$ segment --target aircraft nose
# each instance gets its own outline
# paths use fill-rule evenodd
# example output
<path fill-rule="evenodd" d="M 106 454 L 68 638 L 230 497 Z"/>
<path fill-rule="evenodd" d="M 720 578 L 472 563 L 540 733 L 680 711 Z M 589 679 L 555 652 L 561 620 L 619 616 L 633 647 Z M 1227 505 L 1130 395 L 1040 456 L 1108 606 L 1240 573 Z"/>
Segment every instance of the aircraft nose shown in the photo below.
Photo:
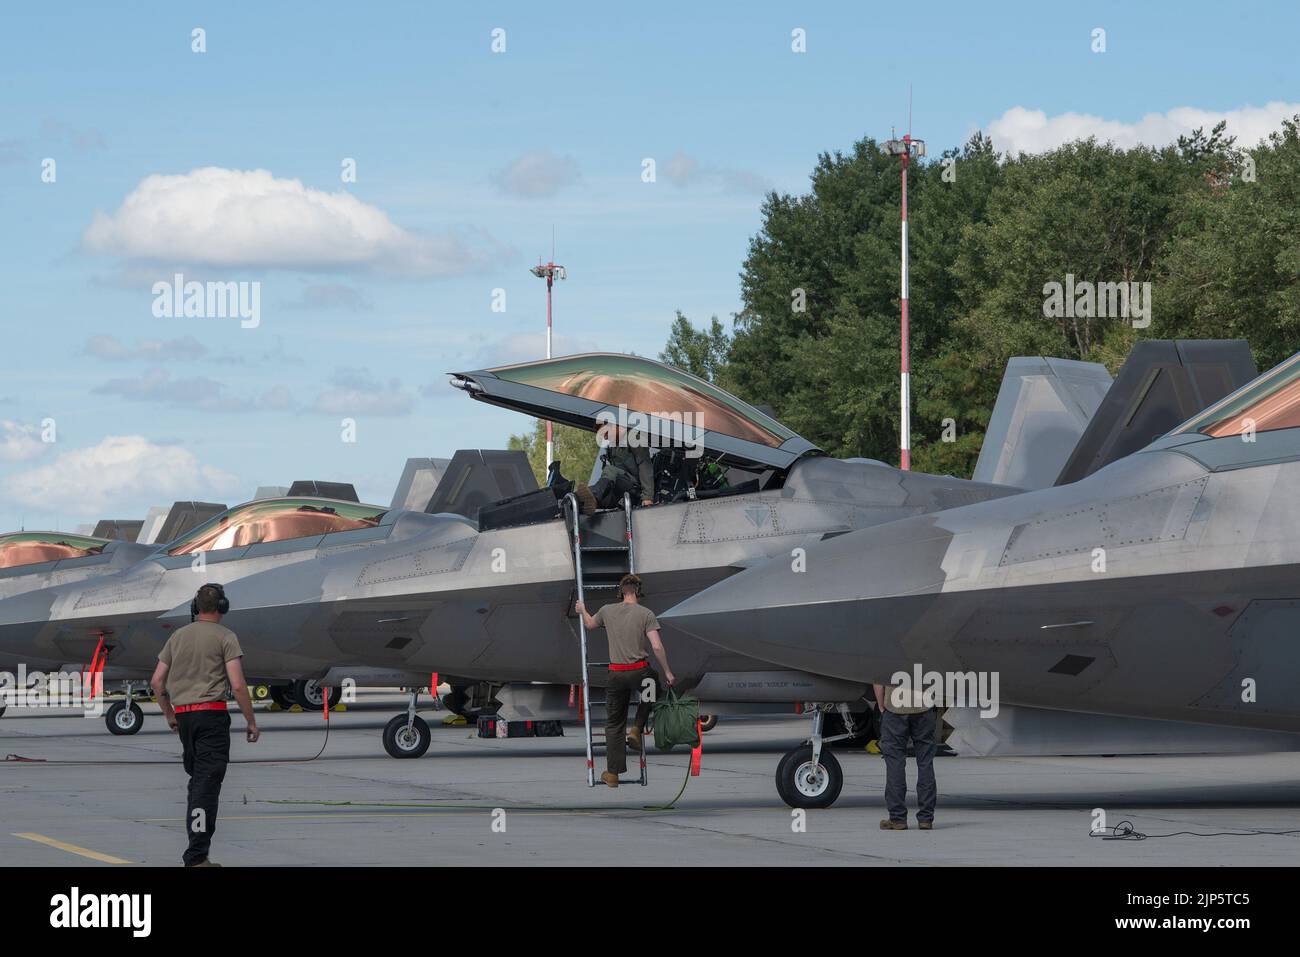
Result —
<path fill-rule="evenodd" d="M 893 673 L 907 659 L 905 640 L 941 589 L 944 579 L 942 562 L 952 536 L 926 515 L 844 534 L 747 569 L 695 595 L 659 616 L 673 627 L 734 652 L 788 667 L 826 675 L 868 681 Z"/>

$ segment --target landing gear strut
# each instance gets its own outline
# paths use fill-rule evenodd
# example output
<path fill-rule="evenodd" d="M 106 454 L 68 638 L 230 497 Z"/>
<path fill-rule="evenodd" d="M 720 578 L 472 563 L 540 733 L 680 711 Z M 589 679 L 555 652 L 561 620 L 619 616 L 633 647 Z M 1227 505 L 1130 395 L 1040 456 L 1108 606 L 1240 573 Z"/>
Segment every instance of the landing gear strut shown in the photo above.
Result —
<path fill-rule="evenodd" d="M 115 736 L 132 735 L 138 733 L 143 723 L 143 712 L 135 702 L 132 693 L 131 684 L 127 682 L 124 700 L 113 703 L 105 713 L 105 721 L 108 731 Z"/>
<path fill-rule="evenodd" d="M 825 745 L 844 736 L 822 737 L 822 728 L 827 709 L 817 705 L 812 712 L 813 729 L 810 740 L 789 752 L 780 761 L 776 770 L 775 780 L 778 793 L 786 804 L 793 808 L 820 809 L 830 807 L 838 797 L 843 785 L 843 773 L 838 761 Z"/>
<path fill-rule="evenodd" d="M 420 758 L 427 750 L 432 739 L 428 724 L 416 714 L 416 706 L 419 692 L 418 688 L 409 690 L 409 699 L 406 713 L 392 718 L 385 727 L 383 734 L 383 743 L 386 751 L 392 758 Z"/>

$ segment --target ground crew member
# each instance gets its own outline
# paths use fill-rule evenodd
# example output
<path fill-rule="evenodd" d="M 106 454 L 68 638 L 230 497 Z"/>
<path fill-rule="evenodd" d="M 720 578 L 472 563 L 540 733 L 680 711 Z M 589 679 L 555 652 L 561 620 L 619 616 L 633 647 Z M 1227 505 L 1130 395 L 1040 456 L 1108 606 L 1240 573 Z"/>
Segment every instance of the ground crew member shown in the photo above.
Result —
<path fill-rule="evenodd" d="M 588 629 L 604 627 L 607 632 L 610 659 L 606 698 L 607 709 L 606 740 L 607 769 L 600 777 L 611 788 L 618 787 L 620 775 L 626 771 L 626 749 L 629 744 L 639 752 L 643 746 L 642 737 L 645 724 L 661 686 L 648 661 L 649 652 L 653 652 L 669 687 L 676 682 L 660 639 L 658 621 L 651 610 L 640 604 L 641 582 L 638 576 L 628 573 L 619 582 L 620 602 L 604 606 L 593 616 L 587 613 L 584 603 L 580 601 L 574 606 Z M 632 693 L 637 691 L 639 700 L 631 731 L 627 732 L 627 713 Z M 648 701 L 642 693 L 643 683 L 647 678 L 654 682 L 654 697 Z"/>
<path fill-rule="evenodd" d="M 260 736 L 242 668 L 242 652 L 235 633 L 219 624 L 230 605 L 220 584 L 206 584 L 199 589 L 191 604 L 192 623 L 173 632 L 161 651 L 151 684 L 169 726 L 181 736 L 184 768 L 189 777 L 186 820 L 190 843 L 182 858 L 186 867 L 219 866 L 207 858 L 215 827 L 220 790 L 229 762 L 230 724 L 225 697 L 232 692 L 246 721 L 247 741 L 256 742 Z"/>
<path fill-rule="evenodd" d="M 900 685 L 884 686 L 877 683 L 874 687 L 876 700 L 880 709 L 881 725 L 879 745 L 886 764 L 885 801 L 889 817 L 880 821 L 880 828 L 886 830 L 907 830 L 906 789 L 906 756 L 909 737 L 912 743 L 918 771 L 916 788 L 918 828 L 925 830 L 932 829 L 937 797 L 937 789 L 933 761 L 936 751 L 937 709 L 926 706 L 922 690 Z"/>

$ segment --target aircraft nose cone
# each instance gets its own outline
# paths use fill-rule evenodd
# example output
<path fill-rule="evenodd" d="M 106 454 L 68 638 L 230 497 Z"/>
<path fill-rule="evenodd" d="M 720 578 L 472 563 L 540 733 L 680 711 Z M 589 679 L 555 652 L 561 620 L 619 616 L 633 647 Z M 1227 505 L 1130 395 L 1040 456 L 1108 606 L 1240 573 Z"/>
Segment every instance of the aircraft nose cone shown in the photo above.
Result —
<path fill-rule="evenodd" d="M 905 638 L 941 589 L 944 579 L 942 562 L 952 536 L 926 515 L 846 534 L 740 572 L 677 605 L 659 616 L 679 629 L 723 648 L 776 664 L 820 674 L 868 681 L 889 675 L 907 661 Z"/>

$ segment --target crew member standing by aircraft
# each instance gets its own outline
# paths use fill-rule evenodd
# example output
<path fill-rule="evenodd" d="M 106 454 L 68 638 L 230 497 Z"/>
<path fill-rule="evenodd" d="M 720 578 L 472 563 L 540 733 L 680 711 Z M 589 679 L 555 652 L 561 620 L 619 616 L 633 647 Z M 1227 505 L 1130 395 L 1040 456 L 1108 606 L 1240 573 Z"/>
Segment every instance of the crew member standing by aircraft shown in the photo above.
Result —
<path fill-rule="evenodd" d="M 628 745 L 639 752 L 644 745 L 642 739 L 644 727 L 660 689 L 660 682 L 648 662 L 649 653 L 653 652 L 669 687 L 676 682 L 660 639 L 658 623 L 654 613 L 640 603 L 641 582 L 638 576 L 628 573 L 619 582 L 620 602 L 604 606 L 592 617 L 581 600 L 574 606 L 588 629 L 604 627 L 607 633 L 610 658 L 606 700 L 607 705 L 606 748 L 607 769 L 600 777 L 611 788 L 618 787 L 620 775 L 626 771 L 626 750 Z M 633 691 L 638 694 L 639 701 L 631 731 L 627 731 L 627 713 Z M 648 700 L 642 692 L 646 678 L 654 682 L 655 697 Z"/>
<path fill-rule="evenodd" d="M 169 726 L 180 734 L 184 767 L 189 777 L 186 820 L 190 843 L 182 858 L 185 866 L 218 866 L 207 858 L 215 827 L 220 791 L 228 766 L 230 745 L 230 720 L 225 699 L 232 692 L 246 721 L 247 742 L 256 742 L 260 736 L 242 668 L 242 650 L 234 632 L 219 624 L 223 615 L 229 611 L 229 603 L 220 584 L 206 584 L 199 589 L 191 603 L 192 623 L 175 631 L 161 650 L 151 684 Z"/>
<path fill-rule="evenodd" d="M 879 745 L 886 764 L 885 801 L 889 817 L 880 821 L 880 828 L 886 830 L 907 830 L 906 787 L 906 760 L 908 740 L 912 742 L 918 772 L 916 785 L 918 828 L 925 830 L 932 829 L 937 797 L 937 788 L 933 765 L 936 750 L 937 709 L 926 706 L 922 690 L 903 685 L 883 686 L 876 683 L 874 690 L 881 717 L 881 725 Z"/>

